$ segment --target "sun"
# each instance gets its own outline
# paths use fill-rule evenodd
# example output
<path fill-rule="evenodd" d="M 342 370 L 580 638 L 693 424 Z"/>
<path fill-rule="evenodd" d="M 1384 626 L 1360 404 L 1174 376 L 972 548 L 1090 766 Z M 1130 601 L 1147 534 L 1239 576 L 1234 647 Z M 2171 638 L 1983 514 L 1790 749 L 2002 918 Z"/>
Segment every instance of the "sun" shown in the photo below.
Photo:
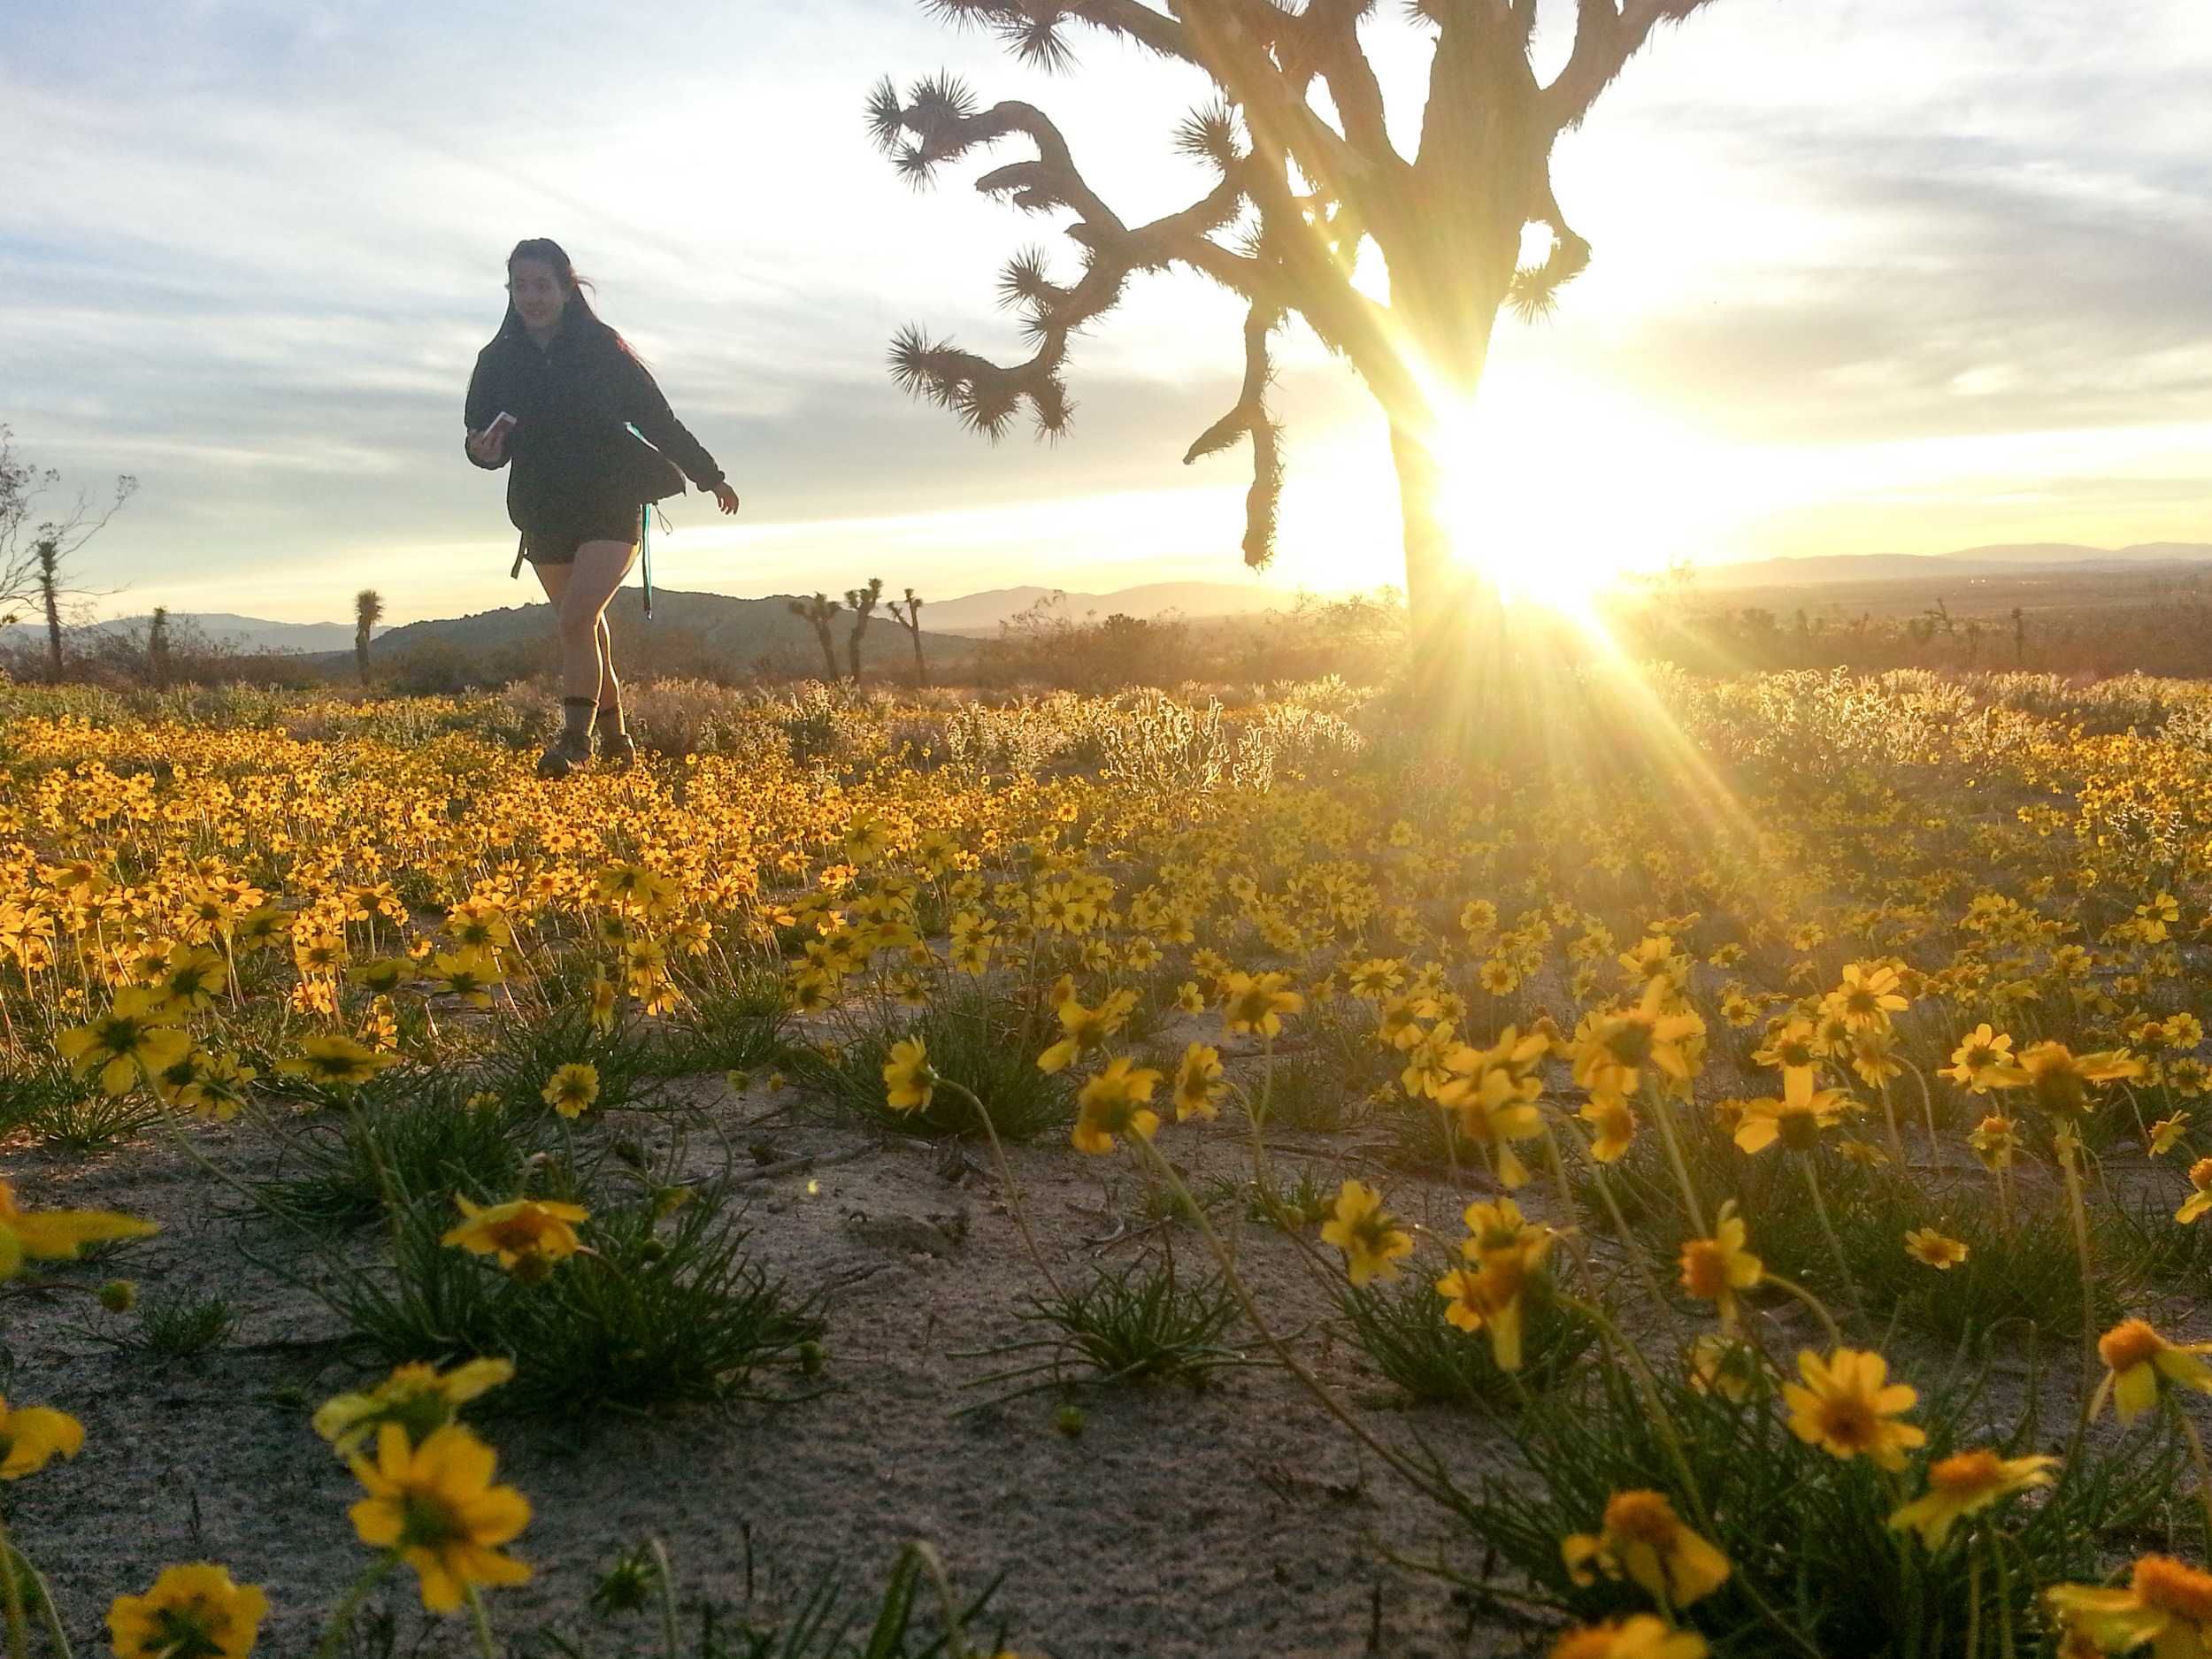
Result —
<path fill-rule="evenodd" d="M 1642 408 L 1626 406 L 1582 379 L 1525 374 L 1494 375 L 1474 404 L 1450 410 L 1439 421 L 1435 442 L 1446 479 L 1440 511 L 1460 562 L 1492 583 L 1509 603 L 1540 605 L 1590 621 L 1597 597 L 1625 572 L 1663 569 L 1675 558 L 1694 556 L 1716 504 L 1728 494 L 1724 476 L 1707 448 Z"/>

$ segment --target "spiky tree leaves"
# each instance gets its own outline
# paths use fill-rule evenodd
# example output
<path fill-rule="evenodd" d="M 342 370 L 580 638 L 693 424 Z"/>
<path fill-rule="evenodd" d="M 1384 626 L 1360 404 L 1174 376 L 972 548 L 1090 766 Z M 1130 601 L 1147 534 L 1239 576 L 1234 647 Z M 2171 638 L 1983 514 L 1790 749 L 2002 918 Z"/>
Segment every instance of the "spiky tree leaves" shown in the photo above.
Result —
<path fill-rule="evenodd" d="M 1079 28 L 1117 38 L 1204 71 L 1218 96 L 1183 122 L 1171 142 L 1216 175 L 1213 185 L 1187 208 L 1143 225 L 1128 224 L 1090 188 L 1056 125 L 1025 102 L 983 106 L 968 87 L 949 76 L 875 88 L 868 112 L 874 136 L 907 179 L 926 185 L 945 166 L 1010 140 L 1033 152 L 977 180 L 977 188 L 1030 212 L 1069 212 L 1079 272 L 1065 281 L 1033 250 L 1017 257 L 999 280 L 1031 355 L 1004 365 L 910 327 L 894 342 L 892 365 L 900 384 L 996 441 L 1027 412 L 1042 435 L 1064 434 L 1073 411 L 1064 380 L 1071 338 L 1118 303 L 1134 276 L 1179 265 L 1200 272 L 1247 301 L 1244 382 L 1234 407 L 1190 447 L 1191 461 L 1250 441 L 1255 462 L 1243 550 L 1255 566 L 1271 557 L 1283 465 L 1279 426 L 1269 409 L 1272 338 L 1293 313 L 1357 372 L 1390 420 L 1404 510 L 1409 598 L 1419 633 L 1463 601 L 1440 511 L 1446 465 L 1437 438 L 1473 397 L 1501 308 L 1540 318 L 1590 260 L 1590 245 L 1568 224 L 1551 188 L 1551 152 L 1661 24 L 1686 18 L 1710 0 L 1575 0 L 1575 34 L 1564 66 L 1545 81 L 1531 62 L 1537 0 L 1412 0 L 1404 13 L 1432 37 L 1429 73 L 1411 153 L 1394 142 L 1385 93 L 1360 33 L 1379 21 L 1373 0 L 922 0 L 935 17 L 992 32 L 1023 62 L 1068 70 Z M 1389 274 L 1387 303 L 1354 284 L 1359 255 L 1371 246 Z M 1533 225 L 1549 233 L 1543 257 L 1522 263 L 1523 233 Z"/>

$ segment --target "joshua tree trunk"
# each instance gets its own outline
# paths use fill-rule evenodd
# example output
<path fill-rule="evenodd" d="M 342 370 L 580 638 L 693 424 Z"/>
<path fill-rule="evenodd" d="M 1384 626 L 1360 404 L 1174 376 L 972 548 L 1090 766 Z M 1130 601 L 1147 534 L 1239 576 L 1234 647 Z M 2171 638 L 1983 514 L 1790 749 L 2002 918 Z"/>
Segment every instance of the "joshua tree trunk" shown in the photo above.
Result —
<path fill-rule="evenodd" d="M 904 590 L 904 602 L 893 601 L 887 608 L 894 619 L 909 632 L 914 657 L 917 688 L 927 688 L 928 682 L 919 620 L 923 601 L 910 587 Z"/>
<path fill-rule="evenodd" d="M 37 571 L 37 585 L 47 624 L 51 678 L 58 682 L 64 674 L 63 637 L 58 585 L 61 555 L 58 541 L 49 535 L 36 542 L 34 552 Z"/>
<path fill-rule="evenodd" d="M 838 603 L 828 600 L 826 594 L 818 592 L 807 601 L 794 600 L 787 602 L 787 609 L 791 614 L 807 622 L 814 632 L 824 657 L 826 681 L 833 686 L 841 677 L 830 624 L 842 608 Z"/>
<path fill-rule="evenodd" d="M 152 684 L 157 688 L 166 687 L 171 677 L 171 655 L 167 611 L 165 607 L 157 606 L 152 612 L 148 631 L 146 648 L 147 671 Z"/>
<path fill-rule="evenodd" d="M 377 590 L 362 590 L 357 596 L 356 651 L 359 681 L 364 687 L 369 683 L 371 672 L 369 651 L 373 627 L 383 613 L 383 603 Z"/>
<path fill-rule="evenodd" d="M 883 579 L 876 576 L 864 588 L 849 590 L 845 595 L 846 603 L 852 608 L 854 619 L 848 641 L 848 651 L 851 682 L 856 687 L 860 683 L 862 669 L 861 656 L 862 641 L 883 588 Z"/>

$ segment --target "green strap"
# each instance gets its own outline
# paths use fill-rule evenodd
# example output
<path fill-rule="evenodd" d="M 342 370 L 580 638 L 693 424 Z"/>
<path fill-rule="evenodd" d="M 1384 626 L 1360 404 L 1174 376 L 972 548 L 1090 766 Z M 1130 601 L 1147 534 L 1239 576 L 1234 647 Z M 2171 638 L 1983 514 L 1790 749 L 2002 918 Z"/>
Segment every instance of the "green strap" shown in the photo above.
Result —
<path fill-rule="evenodd" d="M 650 523 L 654 505 L 648 502 L 641 504 L 640 528 L 641 565 L 643 598 L 643 615 L 648 620 L 653 617 L 653 604 L 649 556 Z"/>

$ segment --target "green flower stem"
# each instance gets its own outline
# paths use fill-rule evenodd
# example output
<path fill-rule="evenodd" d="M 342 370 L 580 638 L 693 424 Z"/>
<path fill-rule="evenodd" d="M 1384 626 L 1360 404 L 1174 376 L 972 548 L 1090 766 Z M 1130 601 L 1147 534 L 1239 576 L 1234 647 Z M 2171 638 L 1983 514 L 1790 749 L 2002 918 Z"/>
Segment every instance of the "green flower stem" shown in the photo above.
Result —
<path fill-rule="evenodd" d="M 0 1605 L 4 1607 L 8 1659 L 31 1659 L 23 1593 L 23 1585 L 17 1571 L 18 1555 L 4 1522 L 0 1520 Z"/>
<path fill-rule="evenodd" d="M 941 1559 L 932 1545 L 922 1540 L 914 1540 L 906 1548 L 910 1557 L 919 1562 L 932 1582 L 940 1602 L 945 1633 L 944 1644 L 947 1659 L 973 1659 L 973 1652 L 966 1641 L 957 1601 Z"/>
<path fill-rule="evenodd" d="M 1435 1499 L 1442 1495 L 1406 1458 L 1381 1441 L 1356 1420 L 1307 1369 L 1265 1320 L 1220 1236 L 1163 1153 L 1147 1137 L 1133 1135 L 1129 1138 L 1152 1161 L 1206 1243 L 1248 1323 L 1288 1372 L 1351 1434 L 1418 1491 Z"/>
<path fill-rule="evenodd" d="M 1906 1160 L 1898 1125 L 1892 1092 L 1886 1079 L 1880 1086 L 1879 1094 L 1890 1152 L 1901 1169 Z"/>
<path fill-rule="evenodd" d="M 1845 1346 L 1838 1323 L 1825 1305 L 1808 1290 L 1791 1280 L 1769 1271 L 1763 1271 L 1760 1282 L 1781 1289 L 1804 1304 L 1816 1316 L 1830 1340 L 1832 1350 Z"/>
<path fill-rule="evenodd" d="M 1966 1638 L 1966 1659 L 1980 1659 L 1982 1540 L 1978 1527 L 1968 1541 L 1968 1591 L 1969 1596 Z"/>
<path fill-rule="evenodd" d="M 466 1606 L 470 1616 L 473 1634 L 482 1659 L 499 1659 L 499 1651 L 482 1597 L 475 1583 L 466 1583 L 464 1587 Z"/>
<path fill-rule="evenodd" d="M 1914 1076 L 1918 1086 L 1923 1105 L 1924 1119 L 1932 1162 L 1939 1163 L 1939 1148 L 1932 1106 L 1932 1097 L 1927 1077 L 1922 1069 L 1902 1054 L 1898 1058 Z"/>
<path fill-rule="evenodd" d="M 2076 1244 L 2083 1301 L 2082 1312 L 2084 1361 L 2080 1388 L 2085 1401 L 2091 1399 L 2099 1364 L 2093 1310 L 2094 1276 L 2085 1199 L 2074 1152 L 2075 1143 L 2070 1126 L 2062 1125 L 2054 1135 L 2054 1146 L 2062 1171 Z"/>
<path fill-rule="evenodd" d="M 1867 1327 L 1869 1316 L 1827 1210 L 1810 1152 L 1798 1155 L 1806 1186 L 1824 1237 L 1836 1263 L 1845 1292 L 1862 1327 Z"/>
<path fill-rule="evenodd" d="M 664 1641 L 666 1659 L 680 1659 L 677 1610 L 671 1564 L 665 1548 L 658 1538 L 649 1539 L 649 1546 L 657 1565 L 659 1581 Z"/>
<path fill-rule="evenodd" d="M 1647 1085 L 1645 1092 L 1674 1174 L 1682 1194 L 1695 1237 L 1703 1238 L 1708 1233 L 1701 1203 L 1691 1179 L 1674 1124 L 1672 1105 L 1655 1086 Z"/>
<path fill-rule="evenodd" d="M 8 1548 L 17 1571 L 35 1594 L 42 1624 L 57 1659 L 73 1659 L 72 1650 L 56 1607 L 49 1583 L 33 1563 L 11 1545 Z"/>
<path fill-rule="evenodd" d="M 1009 1208 L 1033 1263 L 1056 1296 L 1065 1296 L 1035 1242 L 1020 1191 L 987 1109 L 972 1090 L 940 1075 L 935 1084 L 966 1100 L 983 1125 L 997 1173 L 1007 1194 Z"/>
<path fill-rule="evenodd" d="M 402 1557 L 396 1548 L 386 1552 L 355 1580 L 334 1613 L 316 1651 L 315 1659 L 335 1659 L 359 1607 L 370 1593 L 397 1566 Z"/>
<path fill-rule="evenodd" d="M 2201 1511 L 2207 1560 L 2212 1560 L 2212 1464 L 2208 1464 L 2203 1441 L 2193 1420 L 2177 1395 L 2170 1391 L 2162 1391 L 2166 1403 L 2180 1427 L 2190 1451 L 2197 1477 L 2198 1496 Z"/>
<path fill-rule="evenodd" d="M 1686 1352 L 1687 1345 L 1678 1312 L 1665 1296 L 1651 1268 L 1647 1254 L 1633 1236 L 1610 1188 L 1604 1168 L 1593 1157 L 1589 1159 L 1593 1179 L 1620 1244 L 1647 1296 L 1670 1329 L 1678 1351 Z M 1588 1148 L 1583 1148 L 1584 1156 L 1589 1157 Z"/>

